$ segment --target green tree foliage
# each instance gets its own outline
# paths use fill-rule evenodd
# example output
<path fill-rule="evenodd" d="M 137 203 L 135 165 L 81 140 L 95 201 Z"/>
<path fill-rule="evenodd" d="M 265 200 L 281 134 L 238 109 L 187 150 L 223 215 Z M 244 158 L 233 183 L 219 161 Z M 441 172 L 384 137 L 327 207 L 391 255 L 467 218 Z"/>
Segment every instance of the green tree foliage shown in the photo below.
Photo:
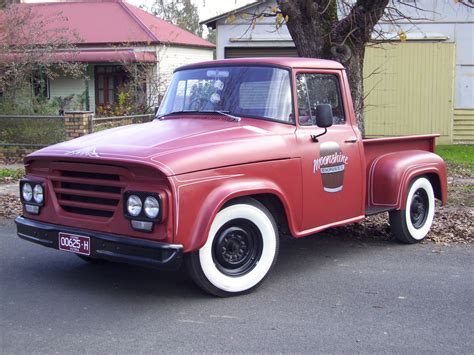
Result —
<path fill-rule="evenodd" d="M 216 44 L 217 36 L 217 30 L 215 30 L 209 29 L 209 31 L 207 35 L 206 40 L 214 44 Z"/>
<path fill-rule="evenodd" d="M 171 23 L 196 35 L 200 37 L 202 36 L 202 27 L 199 23 L 198 7 L 193 4 L 191 0 L 155 0 L 150 9 L 153 14 Z"/>

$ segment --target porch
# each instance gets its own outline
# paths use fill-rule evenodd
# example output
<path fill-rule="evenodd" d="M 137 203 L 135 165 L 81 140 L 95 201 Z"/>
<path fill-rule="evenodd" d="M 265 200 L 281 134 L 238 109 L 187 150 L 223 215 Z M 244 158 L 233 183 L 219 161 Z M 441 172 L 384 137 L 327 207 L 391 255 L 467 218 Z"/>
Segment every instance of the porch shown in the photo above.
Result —
<path fill-rule="evenodd" d="M 155 104 L 154 89 L 156 82 L 156 64 L 149 64 L 145 65 L 141 63 L 135 67 L 131 64 L 126 64 L 118 63 L 88 63 L 84 78 L 76 78 L 65 76 L 59 76 L 54 79 L 50 79 L 45 82 L 43 93 L 50 100 L 57 98 L 62 102 L 61 110 L 81 110 L 92 111 L 99 115 L 127 114 L 125 105 L 129 105 L 133 94 L 134 106 L 142 106 L 144 111 Z"/>

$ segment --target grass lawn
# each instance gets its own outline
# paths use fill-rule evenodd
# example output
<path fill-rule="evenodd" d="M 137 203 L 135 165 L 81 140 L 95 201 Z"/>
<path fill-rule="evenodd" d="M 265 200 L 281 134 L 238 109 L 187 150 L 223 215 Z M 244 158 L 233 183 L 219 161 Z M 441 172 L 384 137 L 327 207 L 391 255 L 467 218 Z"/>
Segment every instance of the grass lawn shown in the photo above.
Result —
<path fill-rule="evenodd" d="M 14 169 L 6 168 L 2 168 L 4 169 L 0 169 L 0 183 L 7 183 L 14 182 L 20 179 L 24 176 L 24 169 L 22 168 Z"/>
<path fill-rule="evenodd" d="M 436 148 L 436 153 L 442 157 L 446 162 L 451 164 L 460 165 L 469 170 L 472 175 L 474 172 L 474 145 L 438 145 Z"/>

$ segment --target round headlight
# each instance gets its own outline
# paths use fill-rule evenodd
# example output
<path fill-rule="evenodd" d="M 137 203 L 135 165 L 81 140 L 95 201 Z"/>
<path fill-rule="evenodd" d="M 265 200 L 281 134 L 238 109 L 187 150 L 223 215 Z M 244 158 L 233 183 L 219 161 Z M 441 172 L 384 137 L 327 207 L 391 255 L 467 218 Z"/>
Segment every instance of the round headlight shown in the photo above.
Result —
<path fill-rule="evenodd" d="M 159 203 L 157 199 L 155 197 L 149 196 L 145 199 L 144 206 L 144 210 L 147 217 L 153 219 L 157 217 L 159 213 L 160 209 Z"/>
<path fill-rule="evenodd" d="M 39 204 L 43 202 L 44 196 L 43 191 L 43 187 L 39 184 L 38 184 L 34 187 L 33 192 L 33 197 L 35 201 L 35 202 Z"/>
<path fill-rule="evenodd" d="M 25 201 L 31 201 L 31 200 L 33 196 L 32 188 L 30 183 L 24 183 L 22 189 L 22 195 Z"/>
<path fill-rule="evenodd" d="M 134 195 L 130 195 L 127 200 L 127 210 L 130 215 L 134 217 L 138 216 L 141 212 L 142 208 L 142 202 L 140 198 L 138 196 Z"/>

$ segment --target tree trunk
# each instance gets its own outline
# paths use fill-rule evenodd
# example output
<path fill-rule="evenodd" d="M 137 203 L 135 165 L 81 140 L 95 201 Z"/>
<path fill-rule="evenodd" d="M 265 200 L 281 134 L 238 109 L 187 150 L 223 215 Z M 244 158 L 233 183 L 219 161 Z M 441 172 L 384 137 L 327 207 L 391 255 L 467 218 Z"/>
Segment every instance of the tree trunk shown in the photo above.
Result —
<path fill-rule="evenodd" d="M 359 130 L 364 136 L 364 114 L 363 67 L 366 43 L 369 42 L 371 34 L 377 22 L 381 19 L 390 0 L 360 0 L 354 1 L 345 17 L 338 19 L 337 0 L 276 0 L 282 14 L 286 19 L 286 25 L 295 44 L 299 56 L 334 60 L 340 62 L 346 69 Z"/>
<path fill-rule="evenodd" d="M 363 67 L 365 52 L 365 46 L 356 50 L 354 50 L 351 59 L 345 63 L 341 63 L 346 67 L 350 89 L 356 117 L 356 121 L 359 129 L 364 137 L 365 135 L 364 112 L 364 92 L 363 71 Z"/>

